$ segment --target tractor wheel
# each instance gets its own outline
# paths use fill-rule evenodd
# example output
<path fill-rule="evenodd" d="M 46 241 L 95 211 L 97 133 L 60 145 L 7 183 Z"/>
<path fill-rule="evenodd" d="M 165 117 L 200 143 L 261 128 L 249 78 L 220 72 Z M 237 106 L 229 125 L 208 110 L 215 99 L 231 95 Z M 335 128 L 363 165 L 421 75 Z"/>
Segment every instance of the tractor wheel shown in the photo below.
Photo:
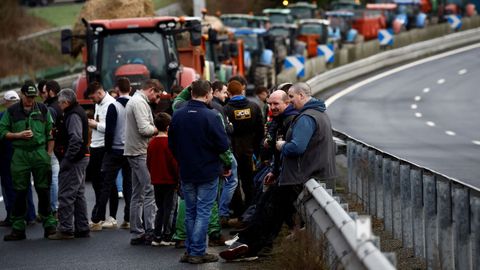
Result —
<path fill-rule="evenodd" d="M 268 67 L 262 66 L 257 66 L 255 69 L 254 77 L 254 81 L 255 87 L 262 86 L 268 87 L 269 81 L 268 75 L 269 71 Z"/>

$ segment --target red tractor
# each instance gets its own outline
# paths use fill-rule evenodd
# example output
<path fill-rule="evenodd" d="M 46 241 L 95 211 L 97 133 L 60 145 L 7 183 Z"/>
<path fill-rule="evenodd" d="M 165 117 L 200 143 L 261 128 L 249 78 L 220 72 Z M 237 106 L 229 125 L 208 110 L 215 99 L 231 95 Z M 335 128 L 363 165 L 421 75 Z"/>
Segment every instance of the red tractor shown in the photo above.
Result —
<path fill-rule="evenodd" d="M 145 18 L 137 18 L 83 21 L 86 28 L 86 35 L 78 38 L 84 38 L 86 46 L 82 50 L 83 61 L 85 65 L 85 69 L 81 76 L 73 83 L 80 104 L 88 106 L 92 104 L 85 95 L 87 84 L 93 81 L 100 81 L 106 90 L 111 90 L 117 77 L 129 77 L 133 89 L 139 89 L 144 81 L 151 78 L 158 79 L 168 92 L 173 85 L 186 86 L 199 77 L 198 70 L 202 68 L 197 66 L 197 72 L 193 67 L 182 66 L 186 60 L 179 57 L 175 36 L 184 32 L 190 32 L 190 41 L 193 46 L 199 46 L 201 42 L 201 22 L 193 20 L 183 21 L 175 17 L 147 17 Z M 69 54 L 71 50 L 72 32 L 65 29 L 62 33 L 62 53 Z M 187 59 L 199 58 L 199 55 L 191 52 Z"/>

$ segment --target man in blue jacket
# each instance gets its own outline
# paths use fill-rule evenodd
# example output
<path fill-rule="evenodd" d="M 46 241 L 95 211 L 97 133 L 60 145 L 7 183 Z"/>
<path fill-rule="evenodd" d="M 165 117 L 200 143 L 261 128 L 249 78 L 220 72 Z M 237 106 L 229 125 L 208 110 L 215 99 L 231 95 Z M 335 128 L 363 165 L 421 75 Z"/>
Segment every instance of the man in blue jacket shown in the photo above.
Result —
<path fill-rule="evenodd" d="M 207 104 L 213 97 L 210 82 L 203 80 L 199 80 L 192 83 L 191 88 L 192 99 L 183 107 L 174 112 L 168 133 L 169 141 L 169 146 L 180 167 L 181 188 L 186 206 L 186 229 L 187 233 L 186 246 L 187 251 L 179 261 L 194 264 L 218 261 L 217 255 L 206 253 L 206 237 L 211 210 L 217 194 L 218 182 L 218 177 L 223 170 L 228 169 L 228 161 L 222 163 L 221 155 L 225 155 L 229 147 L 227 135 L 220 118 L 215 112 L 208 108 Z"/>

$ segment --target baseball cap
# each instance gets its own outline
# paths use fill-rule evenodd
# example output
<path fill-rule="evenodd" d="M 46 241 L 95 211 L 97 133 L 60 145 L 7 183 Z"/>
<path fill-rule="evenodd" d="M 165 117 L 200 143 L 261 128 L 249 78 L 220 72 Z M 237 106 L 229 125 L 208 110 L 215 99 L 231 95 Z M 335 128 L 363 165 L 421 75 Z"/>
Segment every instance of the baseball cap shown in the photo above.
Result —
<path fill-rule="evenodd" d="M 25 83 L 21 88 L 21 92 L 26 96 L 30 97 L 34 97 L 37 96 L 37 90 L 36 86 L 32 83 Z"/>
<path fill-rule="evenodd" d="M 3 99 L 6 101 L 16 101 L 20 100 L 19 96 L 14 90 L 10 90 L 8 91 L 4 94 Z"/>

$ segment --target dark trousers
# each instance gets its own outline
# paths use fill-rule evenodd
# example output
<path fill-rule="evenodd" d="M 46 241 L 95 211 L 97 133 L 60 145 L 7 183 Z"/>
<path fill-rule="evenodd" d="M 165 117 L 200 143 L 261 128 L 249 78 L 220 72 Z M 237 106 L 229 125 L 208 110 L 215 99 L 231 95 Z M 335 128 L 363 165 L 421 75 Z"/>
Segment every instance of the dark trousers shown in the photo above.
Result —
<path fill-rule="evenodd" d="M 292 220 L 292 216 L 296 213 L 294 203 L 301 191 L 303 185 L 278 186 L 272 187 L 271 188 L 257 206 L 255 214 L 247 228 L 239 234 L 239 242 L 247 244 L 249 247 L 249 255 L 254 256 L 264 247 L 272 244 L 273 240 L 279 233 L 284 222 Z"/>
<path fill-rule="evenodd" d="M 59 223 L 58 230 L 65 233 L 82 232 L 89 231 L 87 207 L 85 196 L 85 169 L 88 163 L 88 158 L 86 157 L 76 162 L 71 162 L 66 159 L 63 159 L 60 165 L 59 178 L 59 183 L 58 202 L 59 200 L 58 217 Z"/>
<path fill-rule="evenodd" d="M 13 186 L 12 178 L 9 172 L 10 168 L 8 168 L 8 173 L 2 174 L 0 175 L 2 191 L 2 194 L 4 198 L 4 202 L 7 216 L 6 215 L 5 221 L 10 221 L 12 211 L 16 196 Z M 27 213 L 25 221 L 29 222 L 35 220 L 36 216 L 35 206 L 33 200 L 32 188 L 29 186 L 27 194 Z"/>
<path fill-rule="evenodd" d="M 157 207 L 157 210 L 155 220 L 155 226 L 154 233 L 156 237 L 160 237 L 166 241 L 170 241 L 172 236 L 173 210 L 173 206 L 175 205 L 174 198 L 176 185 L 164 184 L 166 185 L 153 185 L 154 187 L 155 202 Z"/>
<path fill-rule="evenodd" d="M 254 195 L 254 186 L 253 179 L 254 173 L 252 156 L 250 155 L 240 154 L 242 155 L 235 155 L 238 165 L 237 169 L 239 181 L 242 185 L 239 184 L 234 194 L 232 205 L 231 207 L 235 213 L 233 215 L 240 215 L 249 207 L 253 200 Z M 245 196 L 243 203 L 242 204 L 241 199 L 240 186 Z"/>
<path fill-rule="evenodd" d="M 110 198 L 110 216 L 116 219 L 116 214 L 118 207 L 118 196 L 116 184 L 116 179 L 120 170 L 122 170 L 123 182 L 123 192 L 125 201 L 124 216 L 124 221 L 129 222 L 130 208 L 130 203 L 132 191 L 131 176 L 131 169 L 126 157 L 119 153 L 107 152 L 104 156 L 102 163 L 102 173 L 104 177 L 96 204 L 92 212 L 92 222 L 97 223 L 102 220 L 105 220 L 106 214 L 106 206 Z"/>

